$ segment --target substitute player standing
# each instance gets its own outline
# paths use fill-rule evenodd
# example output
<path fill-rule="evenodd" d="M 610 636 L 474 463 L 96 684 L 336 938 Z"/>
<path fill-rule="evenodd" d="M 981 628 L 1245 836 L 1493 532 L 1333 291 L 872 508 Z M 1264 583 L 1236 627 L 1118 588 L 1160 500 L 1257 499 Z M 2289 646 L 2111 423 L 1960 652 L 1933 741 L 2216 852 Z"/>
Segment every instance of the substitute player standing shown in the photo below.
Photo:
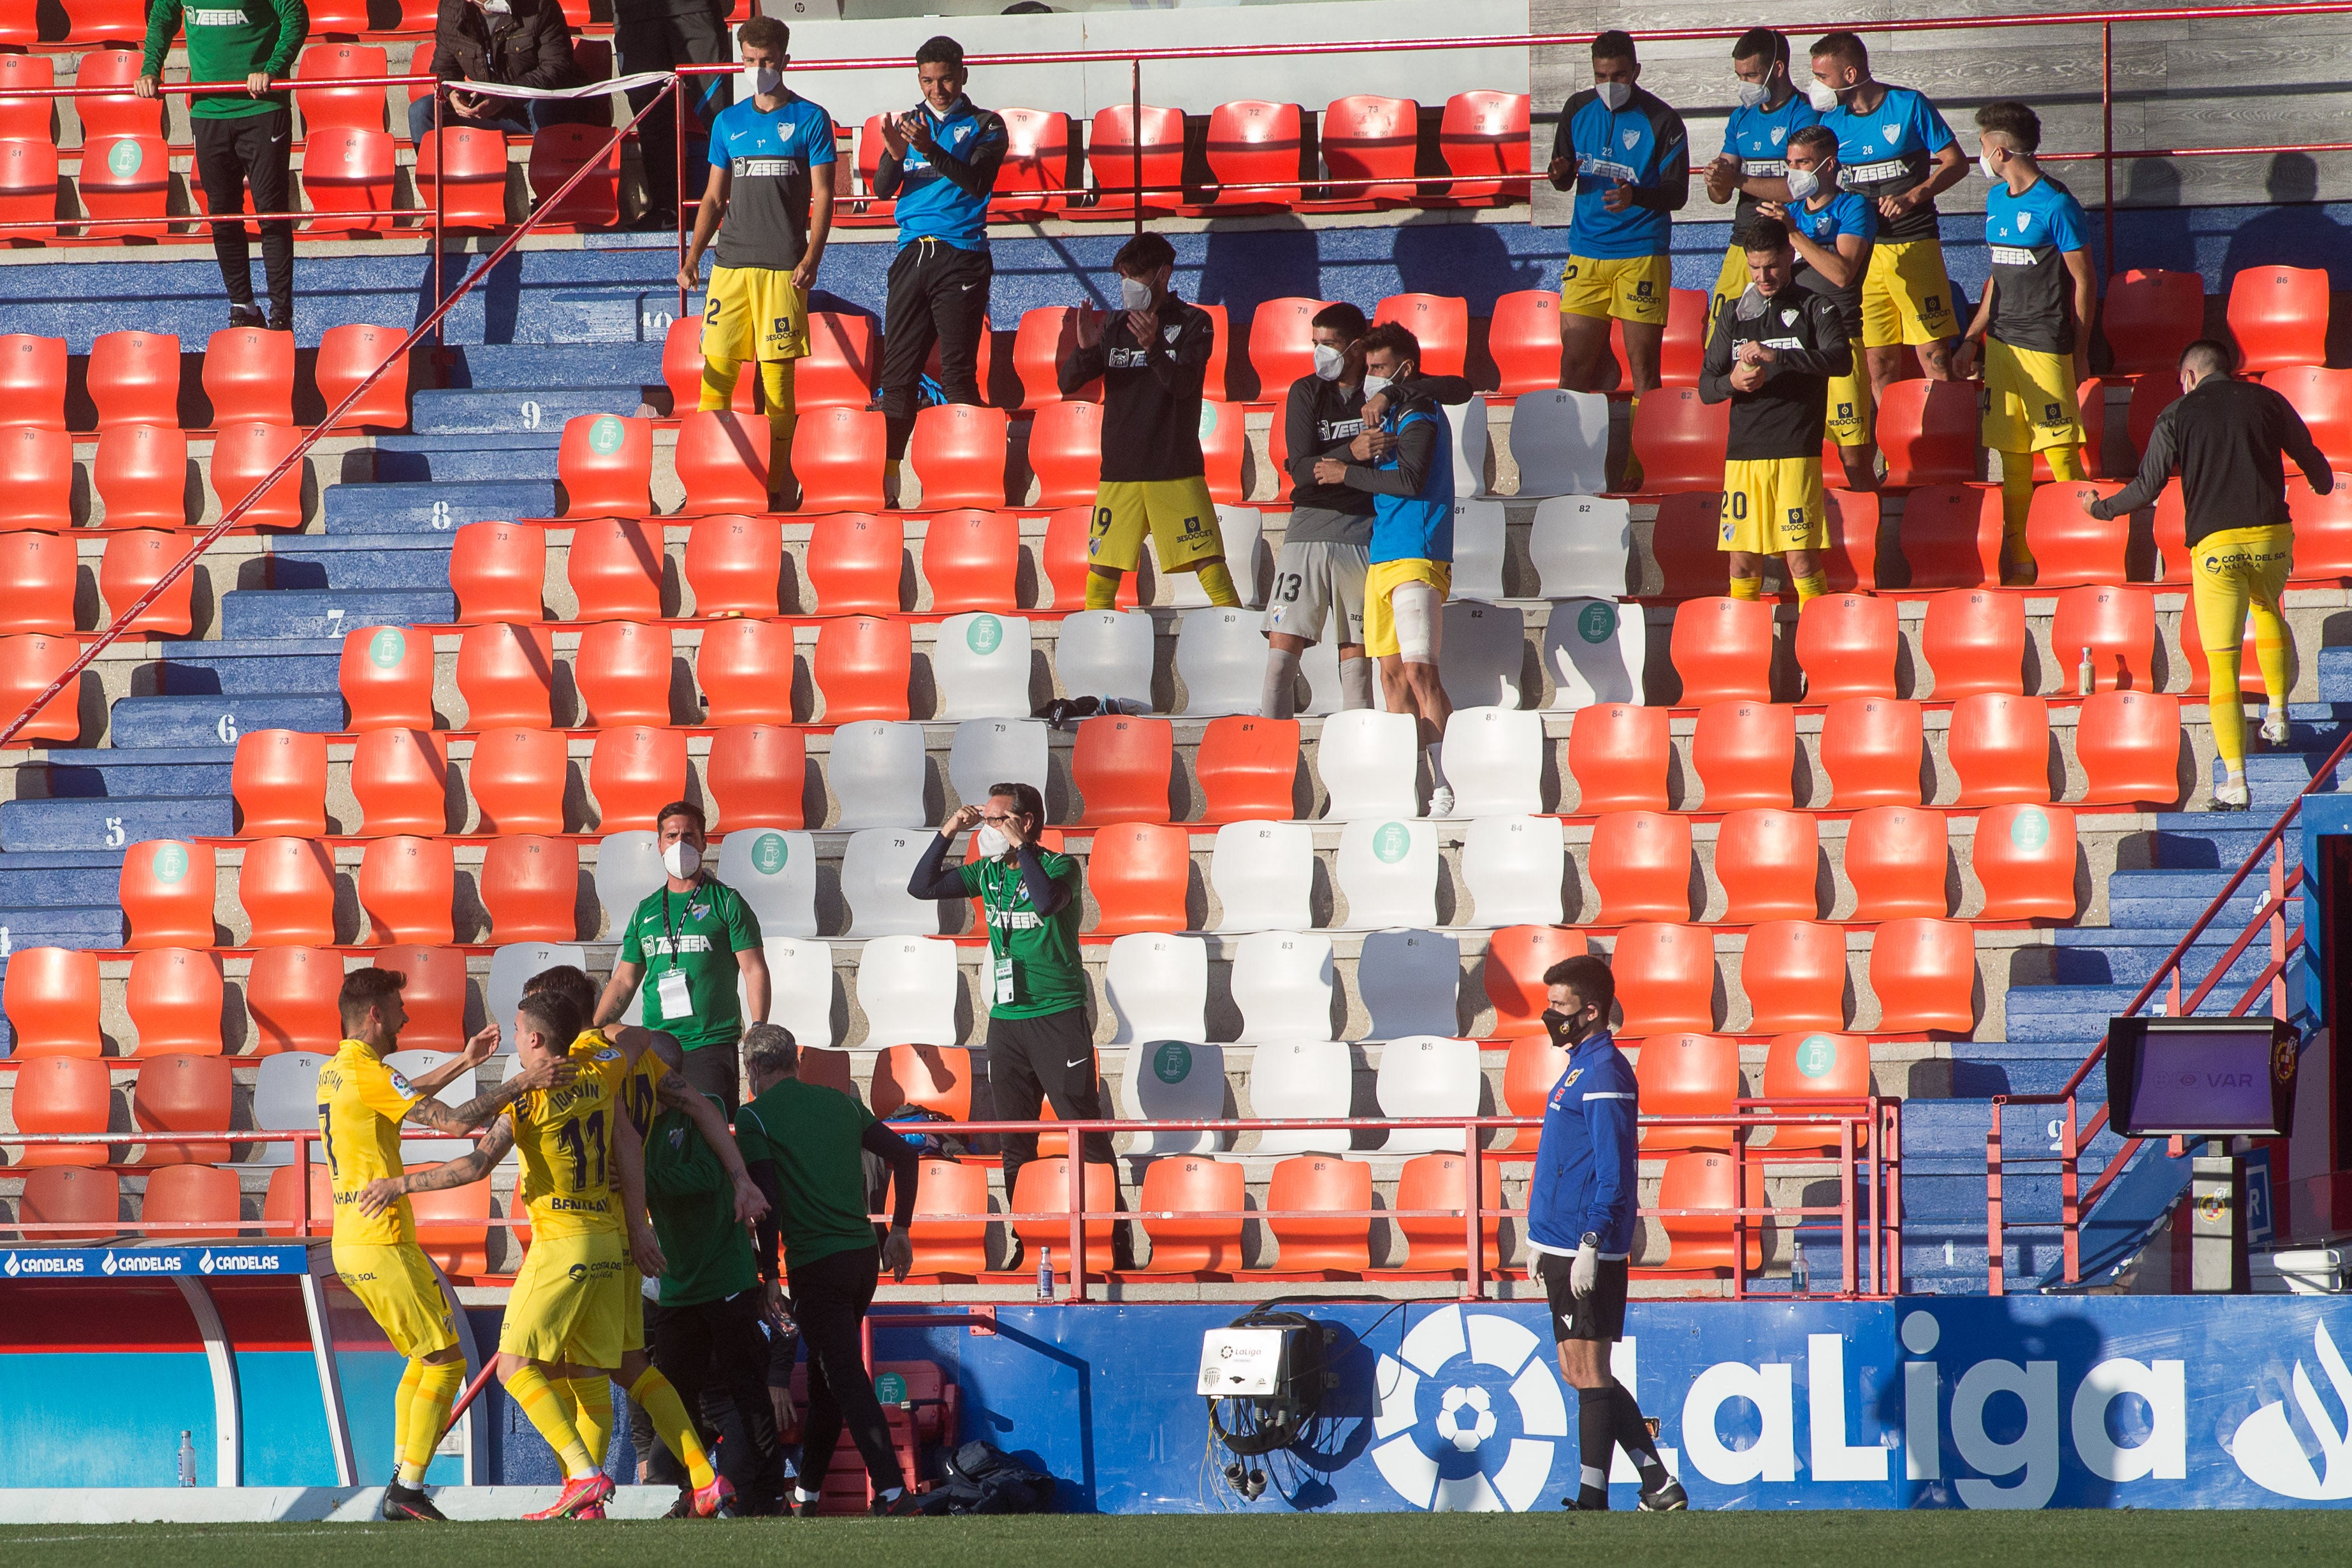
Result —
<path fill-rule="evenodd" d="M 440 1521 L 443 1517 L 421 1489 L 465 1371 L 447 1299 L 432 1265 L 417 1245 L 413 1210 L 405 1200 L 366 1205 L 369 1189 L 403 1173 L 400 1128 L 405 1123 L 453 1135 L 466 1135 L 527 1094 L 566 1081 L 573 1069 L 553 1063 L 534 1067 L 461 1107 L 447 1107 L 430 1097 L 490 1053 L 479 1037 L 441 1067 L 412 1081 L 384 1064 L 407 1020 L 401 998 L 404 974 L 371 967 L 350 972 L 340 989 L 339 1008 L 344 1038 L 318 1078 L 318 1115 L 333 1195 L 332 1256 L 339 1277 L 408 1363 L 394 1398 L 395 1474 L 380 1510 L 385 1521 Z"/>
<path fill-rule="evenodd" d="M 1122 576 L 1139 566 L 1146 533 L 1151 535 L 1161 574 L 1192 571 L 1213 605 L 1235 606 L 1239 600 L 1225 562 L 1218 514 L 1207 486 L 1200 430 L 1205 369 L 1213 348 L 1214 322 L 1206 312 L 1178 299 L 1170 289 L 1176 255 L 1165 237 L 1148 232 L 1128 241 L 1116 255 L 1121 309 L 1106 326 L 1089 310 L 1077 312 L 1076 352 L 1058 367 L 1059 388 L 1066 396 L 1098 377 L 1104 382 L 1100 477 L 1089 536 L 1087 608 L 1113 609 Z"/>
<path fill-rule="evenodd" d="M 1554 1046 L 1568 1052 L 1565 1068 L 1547 1100 L 1528 1192 L 1528 1243 L 1533 1277 L 1542 1284 L 1552 1317 L 1561 1374 L 1578 1391 L 1580 1485 L 1562 1506 L 1576 1510 L 1607 1510 L 1612 1449 L 1622 1447 L 1639 1470 L 1643 1512 L 1686 1510 L 1686 1495 L 1664 1468 L 1633 1394 L 1612 1375 L 1612 1347 L 1623 1334 L 1636 1216 L 1638 1085 L 1633 1067 L 1616 1047 L 1608 1022 L 1614 1001 L 1613 973 L 1599 955 L 1580 955 L 1562 960 L 1544 973 L 1549 1005 L 1542 1019 Z"/>
<path fill-rule="evenodd" d="M 1981 134 L 1980 170 L 1995 185 L 1987 197 L 1985 229 L 1990 268 L 1984 293 L 1954 361 L 1955 374 L 1969 376 L 1980 348 L 1985 383 L 1980 395 L 1982 444 L 2000 452 L 2004 517 L 2002 581 L 2005 585 L 2031 585 L 2036 572 L 2025 532 L 2033 488 L 2033 457 L 2042 453 L 2059 482 L 2084 479 L 2079 449 L 2084 438 L 2076 388 L 2088 374 L 2088 330 L 2097 301 L 2084 210 L 2063 184 L 2041 172 L 2033 157 L 2041 136 L 2038 117 L 2022 102 L 2001 100 L 1980 108 L 1976 117 Z"/>
<path fill-rule="evenodd" d="M 1864 197 L 1837 186 L 1834 134 L 1819 125 L 1800 129 L 1789 141 L 1786 180 L 1790 200 L 1759 202 L 1759 214 L 1785 223 L 1796 256 L 1799 284 L 1833 300 L 1852 345 L 1861 342 L 1861 288 L 1876 231 L 1876 211 Z M 1857 353 L 1851 369 L 1829 382 L 1826 432 L 1839 451 L 1848 488 L 1866 491 L 1879 488 L 1872 405 L 1865 368 Z"/>
<path fill-rule="evenodd" d="M 1568 263 L 1563 269 L 1559 317 L 1564 350 L 1563 385 L 1572 391 L 1595 391 L 1609 356 L 1610 321 L 1620 321 L 1634 397 L 1657 386 L 1671 289 L 1670 214 L 1685 206 L 1689 188 L 1687 138 L 1682 120 L 1672 108 L 1637 85 L 1641 69 L 1632 37 L 1612 28 L 1594 38 L 1591 49 L 1595 85 L 1570 97 L 1561 111 L 1547 174 L 1557 190 L 1575 192 Z"/>
<path fill-rule="evenodd" d="M 1730 239 L 1711 297 L 1709 318 L 1745 291 L 1749 280 L 1742 241 L 1747 222 L 1757 214 L 1760 201 L 1780 201 L 1789 195 L 1785 182 L 1789 149 L 1796 133 L 1817 123 L 1819 116 L 1790 79 L 1790 47 L 1785 34 L 1761 26 L 1749 29 L 1736 41 L 1732 52 L 1738 102 L 1727 123 L 1723 150 L 1705 173 L 1707 199 L 1717 205 L 1737 196 Z"/>
<path fill-rule="evenodd" d="M 1758 216 L 1748 230 L 1748 259 L 1753 280 L 1739 300 L 1718 314 L 1707 342 L 1698 384 L 1704 403 L 1732 402 L 1717 545 L 1729 555 L 1730 597 L 1753 601 L 1761 596 L 1763 554 L 1782 554 L 1801 606 L 1827 590 L 1820 555 L 1828 543 L 1821 459 L 1829 379 L 1852 371 L 1852 351 L 1835 302 L 1797 284 L 1788 229 L 1776 219 Z"/>
<path fill-rule="evenodd" d="M 1837 139 L 1841 184 L 1870 199 L 1878 209 L 1879 231 L 1863 286 L 1864 349 L 1874 401 L 1898 377 L 1903 345 L 1911 344 L 1928 380 L 1953 378 L 1948 339 L 1958 331 L 1940 244 L 1935 197 L 1964 178 L 1967 163 L 1947 122 L 1923 93 L 1874 80 L 1865 45 L 1852 32 L 1832 32 L 1811 46 L 1810 101 Z"/>
<path fill-rule="evenodd" d="M 835 192 L 835 127 L 827 111 L 785 88 L 782 74 L 789 61 L 789 28 L 775 18 L 759 15 L 737 30 L 741 61 L 753 77 L 754 96 L 720 110 L 710 128 L 709 180 L 677 282 L 682 290 L 697 289 L 701 258 L 716 236 L 718 247 L 706 297 L 701 345 L 704 363 L 698 409 L 713 411 L 730 408 L 743 363 L 757 361 L 771 432 L 769 478 L 771 493 L 789 499 L 791 444 L 795 423 L 794 365 L 808 351 L 807 300 L 830 234 Z"/>
<path fill-rule="evenodd" d="M 2292 456 L 2317 496 L 2331 493 L 2335 476 L 2294 406 L 2273 388 L 2234 379 L 2230 346 L 2209 338 L 2188 345 L 2178 363 L 2182 396 L 2158 415 L 2136 478 L 2116 495 L 2083 503 L 2090 516 L 2105 521 L 2153 503 L 2173 471 L 2181 476 L 2193 605 L 2209 666 L 2211 724 L 2226 777 L 2212 797 L 2216 811 L 2248 808 L 2240 662 L 2244 623 L 2251 613 L 2265 701 L 2261 734 L 2266 743 L 2283 747 L 2290 737 L 2285 707 L 2294 679 L 2294 650 L 2280 604 L 2292 563 L 2293 522 L 2284 497 L 2284 457 Z"/>

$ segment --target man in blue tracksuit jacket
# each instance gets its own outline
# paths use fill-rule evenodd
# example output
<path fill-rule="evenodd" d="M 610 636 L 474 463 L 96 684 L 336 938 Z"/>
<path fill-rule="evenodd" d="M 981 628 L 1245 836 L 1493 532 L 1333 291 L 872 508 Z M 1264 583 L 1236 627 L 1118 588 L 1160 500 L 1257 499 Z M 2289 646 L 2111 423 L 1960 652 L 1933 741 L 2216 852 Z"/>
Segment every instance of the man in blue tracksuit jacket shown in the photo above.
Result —
<path fill-rule="evenodd" d="M 1561 960 L 1545 973 L 1549 1005 L 1542 1018 L 1555 1045 L 1570 1051 L 1565 1069 L 1547 1101 L 1528 1195 L 1528 1234 L 1533 1276 L 1542 1283 L 1554 1321 L 1560 1369 L 1580 1397 L 1580 1486 L 1562 1506 L 1578 1510 L 1607 1510 L 1612 1448 L 1622 1446 L 1641 1471 L 1641 1510 L 1664 1512 L 1687 1508 L 1684 1489 L 1666 1474 L 1633 1392 L 1614 1379 L 1610 1349 L 1623 1332 L 1636 1213 L 1638 1087 L 1633 1067 L 1616 1047 L 1607 1023 L 1614 1004 L 1613 975 L 1603 958 L 1581 955 Z"/>

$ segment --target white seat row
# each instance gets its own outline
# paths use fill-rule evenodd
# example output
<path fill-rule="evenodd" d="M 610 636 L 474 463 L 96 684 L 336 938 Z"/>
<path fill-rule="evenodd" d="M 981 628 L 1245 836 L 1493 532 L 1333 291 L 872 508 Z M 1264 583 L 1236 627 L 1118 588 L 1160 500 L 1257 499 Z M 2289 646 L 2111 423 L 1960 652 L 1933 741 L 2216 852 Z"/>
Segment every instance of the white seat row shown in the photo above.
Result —
<path fill-rule="evenodd" d="M 1518 468 L 1517 500 L 1599 494 L 1607 488 L 1606 462 L 1611 416 L 1605 395 L 1554 390 L 1521 394 L 1513 403 L 1507 431 L 1509 447 Z M 1457 497 L 1480 497 L 1496 494 L 1488 480 L 1491 433 L 1486 398 L 1477 395 L 1464 406 L 1446 410 L 1454 433 L 1453 453 Z"/>

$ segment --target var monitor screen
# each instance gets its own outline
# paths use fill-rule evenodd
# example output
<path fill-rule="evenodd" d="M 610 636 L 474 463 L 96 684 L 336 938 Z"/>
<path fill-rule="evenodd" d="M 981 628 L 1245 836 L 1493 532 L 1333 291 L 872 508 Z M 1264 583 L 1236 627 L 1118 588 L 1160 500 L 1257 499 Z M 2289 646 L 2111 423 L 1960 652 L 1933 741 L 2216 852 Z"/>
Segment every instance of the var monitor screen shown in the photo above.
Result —
<path fill-rule="evenodd" d="M 2296 1063 L 2296 1037 L 2291 1026 L 2274 1019 L 2118 1018 L 2112 1021 L 2107 1058 L 2111 1119 L 2123 1135 L 2283 1136 L 2290 1128 Z"/>

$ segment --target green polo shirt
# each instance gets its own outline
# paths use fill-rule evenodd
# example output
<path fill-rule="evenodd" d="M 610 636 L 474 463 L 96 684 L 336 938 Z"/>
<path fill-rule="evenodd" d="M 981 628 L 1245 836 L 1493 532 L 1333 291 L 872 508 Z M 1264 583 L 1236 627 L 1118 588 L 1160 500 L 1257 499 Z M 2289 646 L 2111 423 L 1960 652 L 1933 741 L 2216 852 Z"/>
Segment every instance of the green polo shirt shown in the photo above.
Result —
<path fill-rule="evenodd" d="M 664 1306 L 687 1306 L 723 1300 L 756 1287 L 759 1281 L 752 1243 L 745 1226 L 735 1221 L 733 1186 L 699 1130 L 682 1110 L 668 1110 L 656 1118 L 645 1139 L 645 1178 L 649 1215 L 668 1268 L 660 1283 L 659 1302 Z"/>
<path fill-rule="evenodd" d="M 1016 858 L 982 858 L 957 868 L 966 893 L 982 900 L 992 960 L 1009 957 L 1012 963 L 1013 1000 L 991 1004 L 991 1016 L 1017 1019 L 1039 1017 L 1086 1005 L 1090 994 L 1078 943 L 1083 904 L 1076 887 L 1080 874 L 1076 861 L 1066 854 L 1040 848 L 1040 864 L 1050 881 L 1070 884 L 1070 896 L 1055 914 L 1041 917 L 1033 907 Z M 983 998 L 995 996 L 992 973 L 983 973 Z"/>
<path fill-rule="evenodd" d="M 242 90 L 242 83 L 252 72 L 264 71 L 276 80 L 289 78 L 308 33 L 308 16 L 302 0 L 152 0 L 141 73 L 160 78 L 173 38 L 184 28 L 191 82 L 237 82 L 238 91 L 194 95 L 188 110 L 194 119 L 236 118 L 267 113 L 288 106 L 288 95 L 275 92 L 257 99 Z"/>
<path fill-rule="evenodd" d="M 621 938 L 620 961 L 644 966 L 641 1019 L 646 1027 L 669 1032 L 686 1051 L 738 1041 L 743 1030 L 736 953 L 761 946 L 759 921 L 735 889 L 707 877 L 688 893 L 671 892 L 665 883 L 639 903 Z M 691 1010 L 687 1017 L 665 1017 L 660 998 L 660 975 L 674 970 L 685 976 Z"/>
<path fill-rule="evenodd" d="M 877 1120 L 860 1101 L 830 1089 L 787 1078 L 740 1109 L 735 1119 L 737 1142 L 747 1166 L 772 1161 L 779 1192 L 785 1269 L 876 1244 L 876 1231 L 866 1214 L 862 1142 L 864 1130 Z"/>

